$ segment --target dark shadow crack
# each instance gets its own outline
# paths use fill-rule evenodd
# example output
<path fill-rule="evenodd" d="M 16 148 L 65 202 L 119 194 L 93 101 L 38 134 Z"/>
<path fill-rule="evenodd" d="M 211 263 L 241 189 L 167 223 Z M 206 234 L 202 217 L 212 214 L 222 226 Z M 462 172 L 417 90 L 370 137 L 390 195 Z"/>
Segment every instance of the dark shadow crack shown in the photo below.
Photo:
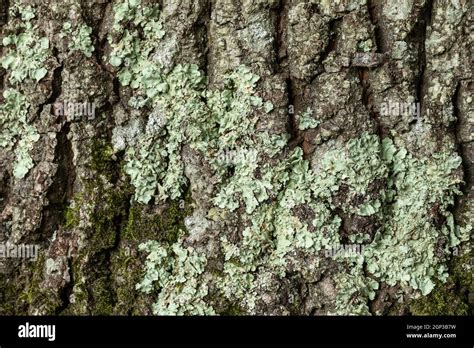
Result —
<path fill-rule="evenodd" d="M 61 64 L 55 68 L 53 72 L 52 85 L 52 89 L 50 95 L 46 100 L 46 101 L 39 105 L 36 113 L 33 120 L 40 117 L 43 111 L 45 106 L 54 104 L 61 94 L 62 90 L 62 73 L 64 66 L 61 61 Z M 53 54 L 58 61 L 58 51 L 55 46 L 53 49 Z"/>
<path fill-rule="evenodd" d="M 315 79 L 320 75 L 325 72 L 323 63 L 328 57 L 330 53 L 336 50 L 337 46 L 337 41 L 338 37 L 337 33 L 339 24 L 342 22 L 342 17 L 338 17 L 330 20 L 328 24 L 328 41 L 326 45 L 321 53 L 317 62 L 316 63 L 317 69 L 314 75 L 311 79 L 310 84 L 312 84 Z"/>
<path fill-rule="evenodd" d="M 0 0 L 0 28 L 7 24 L 8 22 L 8 17 L 9 9 L 10 5 L 9 0 Z"/>
<path fill-rule="evenodd" d="M 457 84 L 451 100 L 453 108 L 453 115 L 457 121 L 453 125 L 453 133 L 455 138 L 455 142 L 457 146 L 457 153 L 461 156 L 462 160 L 463 176 L 464 184 L 462 190 L 464 195 L 471 190 L 472 186 L 472 177 L 471 168 L 466 164 L 471 161 L 467 156 L 467 154 L 464 147 L 465 147 L 466 143 L 463 143 L 459 137 L 459 126 L 460 119 L 459 100 L 459 96 L 462 84 L 462 79 Z M 457 197 L 457 201 L 459 201 L 459 197 Z M 459 205 L 456 202 L 455 206 Z"/>
<path fill-rule="evenodd" d="M 207 0 L 205 8 L 205 15 L 203 20 L 201 20 L 201 23 L 196 23 L 197 28 L 202 27 L 204 32 L 203 37 L 202 47 L 203 55 L 203 64 L 202 68 L 204 76 L 208 76 L 209 72 L 212 71 L 211 63 L 210 50 L 209 51 L 210 33 L 211 21 L 213 10 L 214 5 L 212 0 Z"/>
<path fill-rule="evenodd" d="M 383 5 L 381 1 L 367 0 L 367 6 L 369 17 L 371 23 L 374 27 L 373 38 L 375 42 L 376 48 L 376 53 L 383 53 L 387 50 L 383 28 L 381 13 L 382 10 L 381 7 Z"/>
<path fill-rule="evenodd" d="M 418 73 L 415 82 L 415 87 L 417 101 L 420 103 L 421 116 L 424 114 L 424 102 L 423 97 L 425 92 L 426 68 L 426 36 L 428 26 L 431 24 L 432 17 L 433 1 L 431 0 L 426 2 L 420 12 L 419 19 L 413 28 L 413 29 L 407 36 L 408 41 L 416 42 L 418 46 L 418 57 L 417 61 L 418 65 Z"/>
<path fill-rule="evenodd" d="M 68 138 L 68 134 L 70 129 L 69 123 L 65 123 L 57 136 L 57 143 L 55 149 L 55 161 L 58 166 L 51 185 L 48 190 L 46 196 L 48 200 L 48 204 L 43 211 L 43 216 L 38 235 L 42 242 L 46 243 L 57 230 L 63 225 L 65 210 L 73 194 L 73 188 L 75 177 L 75 168 L 72 160 L 73 156 L 72 145 Z"/>
<path fill-rule="evenodd" d="M 280 0 L 278 6 L 274 10 L 274 21 L 275 29 L 274 27 L 275 36 L 274 40 L 275 62 L 275 71 L 279 73 L 284 73 L 286 77 L 288 74 L 287 35 L 286 28 L 287 27 L 289 6 L 287 0 Z"/>
<path fill-rule="evenodd" d="M 297 112 L 297 108 L 295 104 L 297 102 L 295 94 L 295 88 L 293 79 L 287 77 L 286 82 L 286 87 L 288 98 L 288 110 L 289 110 L 288 114 L 287 131 L 290 135 L 290 138 L 288 142 L 289 149 L 293 149 L 298 146 L 301 147 L 304 139 L 298 127 L 298 123 L 296 117 Z"/>
<path fill-rule="evenodd" d="M 57 169 L 52 182 L 46 194 L 48 200 L 48 204 L 43 211 L 43 216 L 39 230 L 40 239 L 45 243 L 59 227 L 62 223 L 64 208 L 72 194 L 73 182 L 75 175 L 74 171 L 72 146 L 67 136 L 69 132 L 69 124 L 60 118 L 61 127 L 57 135 L 57 143 L 55 147 L 54 161 L 57 165 Z M 52 91 L 47 100 L 39 106 L 36 116 L 39 118 L 45 106 L 49 105 L 53 105 L 60 96 L 62 92 L 62 80 L 63 62 L 53 71 Z M 52 50 L 56 58 L 58 53 L 56 47 Z"/>
<path fill-rule="evenodd" d="M 68 257 L 67 262 L 69 276 L 70 280 L 69 281 L 62 289 L 60 293 L 59 297 L 61 301 L 61 305 L 55 309 L 55 315 L 59 315 L 61 314 L 69 307 L 70 303 L 70 299 L 73 292 L 75 282 L 74 280 L 74 276 L 72 259 Z"/>

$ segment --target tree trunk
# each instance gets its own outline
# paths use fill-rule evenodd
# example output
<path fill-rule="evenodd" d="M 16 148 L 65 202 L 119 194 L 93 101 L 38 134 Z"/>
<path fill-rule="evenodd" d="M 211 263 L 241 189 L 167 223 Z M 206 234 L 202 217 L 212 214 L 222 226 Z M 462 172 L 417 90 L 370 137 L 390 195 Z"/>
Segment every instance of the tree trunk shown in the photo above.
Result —
<path fill-rule="evenodd" d="M 366 314 L 470 314 L 469 294 L 473 291 L 470 236 L 473 217 L 472 200 L 473 154 L 472 3 L 466 0 L 352 0 L 334 1 L 312 0 L 94 0 L 40 1 L 0 0 L 1 59 L 0 154 L 0 243 L 6 257 L 0 259 L 0 314 L 142 315 L 147 314 L 271 314 L 275 315 Z M 39 247 L 36 257 L 12 257 L 21 248 Z"/>

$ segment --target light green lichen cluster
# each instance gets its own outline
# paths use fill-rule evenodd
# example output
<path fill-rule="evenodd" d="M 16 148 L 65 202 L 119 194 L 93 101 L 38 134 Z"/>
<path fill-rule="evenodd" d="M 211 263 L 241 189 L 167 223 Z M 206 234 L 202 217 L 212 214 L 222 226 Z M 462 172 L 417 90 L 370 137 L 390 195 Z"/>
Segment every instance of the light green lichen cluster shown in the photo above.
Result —
<path fill-rule="evenodd" d="M 335 258 L 345 270 L 335 277 L 337 292 L 335 307 L 331 312 L 337 314 L 370 314 L 367 303 L 373 299 L 381 281 L 391 285 L 399 284 L 402 290 L 417 289 L 424 295 L 432 291 L 434 279 L 444 281 L 446 277 L 445 263 L 450 253 L 449 248 L 467 240 L 470 226 L 463 228 L 454 225 L 448 209 L 458 191 L 460 180 L 453 172 L 460 164 L 458 155 L 434 154 L 432 159 L 416 159 L 402 147 L 397 148 L 389 138 L 382 141 L 376 136 L 366 134 L 359 138 L 349 141 L 343 149 L 328 152 L 321 160 L 322 167 L 316 172 L 308 169 L 308 162 L 303 160 L 301 150 L 297 149 L 291 156 L 274 167 L 272 184 L 277 193 L 277 200 L 261 204 L 251 213 L 242 215 L 242 221 L 251 223 L 242 232 L 243 240 L 239 243 L 232 243 L 224 234 L 220 240 L 225 260 L 223 272 L 211 281 L 224 297 L 240 303 L 252 313 L 259 299 L 258 289 L 269 285 L 271 276 L 285 277 L 290 263 L 293 271 L 304 273 L 306 264 L 297 262 L 296 252 L 309 257 L 324 249 L 341 245 L 339 231 L 341 220 L 334 212 L 332 198 L 342 186 L 349 187 L 349 196 L 365 193 L 371 183 L 376 179 L 386 178 L 387 184 L 382 200 L 372 214 L 381 217 L 381 226 L 377 231 L 372 242 L 364 246 L 364 254 Z M 433 205 L 437 205 L 437 212 L 446 217 L 446 223 L 437 226 L 430 210 Z M 304 205 L 313 212 L 311 219 L 302 219 L 294 209 Z M 439 257 L 435 249 L 444 237 L 447 242 L 442 249 L 443 255 Z M 355 211 L 349 202 L 346 211 Z"/>
<path fill-rule="evenodd" d="M 160 12 L 157 5 L 151 6 L 146 6 L 142 5 L 140 0 L 127 0 L 114 6 L 114 18 L 113 31 L 111 43 L 113 49 L 110 58 L 110 62 L 113 66 L 120 67 L 119 77 L 120 81 L 123 85 L 129 85 L 133 88 L 142 88 L 146 90 L 159 89 L 161 75 L 159 66 L 155 63 L 150 55 L 156 46 L 156 42 L 163 38 L 164 34 L 163 25 L 160 19 Z M 124 28 L 124 24 L 130 23 L 130 28 Z M 120 37 L 119 41 L 114 37 Z M 142 36 L 141 40 L 137 39 Z"/>
<path fill-rule="evenodd" d="M 257 206 L 269 198 L 268 192 L 272 187 L 270 169 L 270 164 L 263 165 L 263 158 L 273 158 L 286 144 L 286 135 L 276 135 L 270 136 L 266 133 L 254 131 L 260 114 L 257 112 L 268 113 L 273 107 L 270 103 L 266 103 L 259 97 L 255 96 L 255 87 L 259 77 L 255 75 L 246 67 L 241 66 L 227 76 L 224 91 L 207 91 L 207 105 L 211 113 L 207 118 L 211 120 L 206 129 L 201 133 L 205 135 L 192 146 L 199 150 L 219 175 L 221 188 L 214 198 L 214 204 L 221 208 L 232 211 L 239 207 L 243 201 L 248 213 L 254 211 Z M 237 160 L 232 162 L 219 160 L 231 151 L 237 154 Z M 229 179 L 225 174 L 232 166 L 234 173 Z M 255 175 L 258 167 L 261 175 Z"/>
<path fill-rule="evenodd" d="M 154 96 L 150 101 L 154 109 L 149 116 L 145 132 L 139 135 L 135 147 L 130 147 L 127 151 L 127 163 L 124 170 L 130 175 L 132 183 L 136 189 L 135 200 L 147 204 L 156 192 L 158 199 L 163 200 L 169 197 L 175 199 L 180 197 L 185 183 L 184 168 L 180 153 L 182 145 L 190 138 L 197 136 L 198 128 L 189 126 L 187 135 L 183 130 L 186 123 L 195 124 L 204 122 L 203 104 L 200 99 L 203 80 L 195 65 L 178 66 L 169 74 L 165 76 L 162 80 L 166 87 L 161 93 Z"/>
<path fill-rule="evenodd" d="M 272 110 L 273 105 L 259 97 L 256 89 L 259 78 L 249 68 L 241 66 L 228 74 L 221 89 L 208 90 L 205 78 L 194 64 L 179 65 L 166 72 L 155 58 L 154 46 L 164 35 L 158 8 L 142 6 L 140 1 L 125 1 L 115 6 L 114 33 L 110 39 L 112 48 L 110 63 L 118 68 L 119 80 L 123 86 L 129 86 L 134 92 L 129 104 L 132 108 L 141 109 L 146 106 L 151 111 L 143 131 L 134 138 L 127 139 L 125 168 L 135 189 L 135 200 L 146 204 L 153 198 L 160 200 L 179 198 L 186 183 L 181 153 L 184 145 L 196 150 L 213 171 L 215 190 L 212 199 L 215 207 L 210 209 L 207 218 L 219 223 L 232 218 L 234 210 L 243 208 L 239 213 L 240 238 L 235 241 L 223 232 L 218 242 L 225 261 L 221 271 L 204 273 L 207 261 L 206 255 L 184 245 L 184 235 L 175 243 L 151 241 L 141 247 L 148 255 L 144 280 L 136 288 L 145 292 L 158 291 L 158 300 L 153 309 L 156 314 L 211 314 L 215 312 L 208 290 L 232 303 L 238 303 L 248 312 L 257 314 L 262 292 L 275 293 L 275 279 L 286 277 L 288 273 L 309 274 L 306 259 L 317 258 L 311 267 L 323 266 L 323 249 L 336 248 L 342 244 L 340 232 L 342 223 L 341 215 L 375 219 L 373 235 L 356 232 L 347 237 L 354 243 L 364 243 L 364 255 L 356 255 L 335 257 L 339 272 L 335 277 L 337 293 L 335 305 L 329 312 L 340 314 L 369 314 L 368 302 L 374 298 L 381 281 L 391 285 L 400 284 L 402 291 L 415 289 L 426 295 L 432 290 L 434 279 L 446 280 L 446 263 L 451 248 L 467 238 L 471 226 L 462 228 L 455 226 L 449 210 L 461 182 L 456 170 L 460 164 L 459 156 L 442 153 L 434 154 L 429 158 L 416 158 L 400 145 L 396 146 L 391 140 L 365 133 L 339 148 L 326 152 L 312 170 L 298 147 L 282 158 L 283 149 L 287 146 L 288 134 L 271 134 L 257 130 L 258 119 Z M 298 118 L 300 129 L 316 128 L 319 122 L 311 119 L 311 109 Z"/>
<path fill-rule="evenodd" d="M 397 148 L 390 139 L 384 139 L 381 143 L 382 159 L 388 171 L 385 175 L 387 182 L 383 202 L 375 211 L 381 218 L 383 224 L 377 231 L 371 243 L 365 246 L 363 255 L 359 255 L 348 260 L 352 274 L 349 278 L 358 284 L 364 283 L 369 287 L 357 290 L 355 285 L 352 291 L 345 278 L 338 283 L 338 296 L 335 309 L 337 314 L 369 314 L 366 303 L 373 298 L 373 281 L 384 282 L 392 286 L 398 284 L 402 290 L 419 289 L 422 295 L 426 295 L 432 291 L 436 279 L 444 282 L 448 277 L 446 264 L 451 252 L 449 248 L 469 239 L 470 226 L 461 227 L 454 225 L 453 217 L 448 208 L 453 204 L 455 195 L 459 193 L 460 177 L 455 172 L 461 162 L 460 157 L 452 154 L 438 153 L 429 158 L 416 159 L 402 147 Z M 356 307 L 347 307 L 347 300 L 352 294 L 358 299 L 350 304 L 358 303 Z M 364 276 L 364 268 L 370 273 L 369 277 Z M 357 268 L 359 276 L 354 275 Z M 446 221 L 441 223 L 436 220 Z"/>
<path fill-rule="evenodd" d="M 14 148 L 16 159 L 15 158 L 13 173 L 14 177 L 19 179 L 23 178 L 26 174 L 33 166 L 33 161 L 28 152 L 33 148 L 34 143 L 39 140 L 39 135 L 35 127 L 27 123 L 27 117 L 29 108 L 29 104 L 26 97 L 19 92 L 13 89 L 8 89 L 3 92 L 4 102 L 0 107 L 0 125 L 2 129 L 0 136 L 0 147 L 9 150 Z"/>
<path fill-rule="evenodd" d="M 145 264 L 146 270 L 146 274 L 141 283 L 137 284 L 136 288 L 146 293 L 149 293 L 156 289 L 159 290 L 157 301 L 153 306 L 153 313 L 159 315 L 210 315 L 215 314 L 214 310 L 204 302 L 204 298 L 208 293 L 208 289 L 204 282 L 200 281 L 199 277 L 203 274 L 207 261 L 206 256 L 199 253 L 191 247 L 182 247 L 183 240 L 181 237 L 177 242 L 172 245 L 151 241 L 140 245 L 140 250 L 148 253 L 147 259 Z"/>
<path fill-rule="evenodd" d="M 22 32 L 6 36 L 1 43 L 6 47 L 6 52 L 1 61 L 2 67 L 10 71 L 9 80 L 12 83 L 18 83 L 23 81 L 28 78 L 32 80 L 38 81 L 47 75 L 47 69 L 43 66 L 49 55 L 49 41 L 47 37 L 41 37 L 32 22 L 35 17 L 34 11 L 31 6 L 22 7 L 14 3 L 10 9 L 10 16 L 21 14 L 21 23 L 18 29 Z"/>
<path fill-rule="evenodd" d="M 266 134 L 251 134 L 258 118 L 250 112 L 256 107 L 268 112 L 272 109 L 271 103 L 264 103 L 262 99 L 253 95 L 255 84 L 259 78 L 250 72 L 248 68 L 242 67 L 227 76 L 226 87 L 221 91 L 207 91 L 204 77 L 200 73 L 196 65 L 178 65 L 168 74 L 163 73 L 161 65 L 153 60 L 153 46 L 149 43 L 161 39 L 164 34 L 159 17 L 159 9 L 141 6 L 139 2 L 124 2 L 116 8 L 114 28 L 120 30 L 122 21 L 128 20 L 136 26 L 135 30 L 125 30 L 124 34 L 118 42 L 112 41 L 111 64 L 120 68 L 119 79 L 123 86 L 129 86 L 137 91 L 129 103 L 132 107 L 141 108 L 145 105 L 154 109 L 149 116 L 145 131 L 139 138 L 135 145 L 127 150 L 128 161 L 124 169 L 130 176 L 136 191 L 135 200 L 147 204 L 157 191 L 157 199 L 178 198 L 186 181 L 180 152 L 183 145 L 188 144 L 193 148 L 201 152 L 218 171 L 223 172 L 228 164 L 216 162 L 213 157 L 234 149 L 238 141 L 247 147 L 240 147 L 240 153 L 249 160 L 257 154 L 253 149 L 266 147 L 266 154 L 274 155 L 285 144 L 284 139 L 275 144 Z M 267 198 L 265 194 L 266 180 L 254 180 L 252 172 L 255 168 L 244 166 L 250 161 L 241 161 L 242 166 L 236 166 L 236 175 L 223 187 L 222 192 L 227 192 L 225 199 L 220 199 L 224 194 L 216 196 L 216 204 L 223 207 L 237 207 L 237 194 L 245 201 L 249 211 L 253 210 L 256 204 Z M 139 27 L 145 32 L 144 39 L 138 39 Z M 256 162 L 261 159 L 253 158 Z"/>
<path fill-rule="evenodd" d="M 21 133 L 28 125 L 26 121 L 29 105 L 24 95 L 13 89 L 8 89 L 3 92 L 4 101 L 0 106 L 0 112 L 1 116 L 0 120 L 2 127 L 2 131 L 0 134 L 0 147 L 6 148 L 11 148 L 15 138 L 20 137 Z"/>
<path fill-rule="evenodd" d="M 229 300 L 237 298 L 246 303 L 246 308 L 252 311 L 258 298 L 257 288 L 262 285 L 256 278 L 265 279 L 267 271 L 283 278 L 292 266 L 292 272 L 305 273 L 306 264 L 300 260 L 317 255 L 322 250 L 339 246 L 341 242 L 339 232 L 342 220 L 334 211 L 333 197 L 343 185 L 348 188 L 348 197 L 366 192 L 370 184 L 379 176 L 383 177 L 388 171 L 381 158 L 380 146 L 376 136 L 365 135 L 358 139 L 351 140 L 344 149 L 331 151 L 321 160 L 321 168 L 317 171 L 309 170 L 309 163 L 303 159 L 302 151 L 299 147 L 288 157 L 273 167 L 271 172 L 272 194 L 277 199 L 259 206 L 257 210 L 243 217 L 242 221 L 250 221 L 252 225 L 243 230 L 243 241 L 239 244 L 232 244 L 224 236 L 221 241 L 225 252 L 224 278 L 221 282 L 224 294 Z M 343 210 L 354 211 L 349 199 Z M 306 211 L 307 216 L 298 210 Z M 254 272 L 257 268 L 262 272 Z"/>
<path fill-rule="evenodd" d="M 337 289 L 337 296 L 334 311 L 330 314 L 347 315 L 370 315 L 368 304 L 368 300 L 373 300 L 379 287 L 379 283 L 371 277 L 365 277 L 363 267 L 352 266 L 349 270 L 337 274 L 334 279 Z"/>
<path fill-rule="evenodd" d="M 300 130 L 304 130 L 318 127 L 320 123 L 321 122 L 317 120 L 311 117 L 311 116 L 313 112 L 309 107 L 303 114 L 297 117 L 298 119 L 298 127 Z"/>
<path fill-rule="evenodd" d="M 86 57 L 91 57 L 95 49 L 92 42 L 91 36 L 92 32 L 92 28 L 86 25 L 81 23 L 75 26 L 72 25 L 71 22 L 64 22 L 62 30 L 59 37 L 64 38 L 66 37 L 70 39 L 68 47 L 71 52 L 75 51 L 79 51 L 83 53 Z"/>
<path fill-rule="evenodd" d="M 0 60 L 2 67 L 8 71 L 8 81 L 13 85 L 30 80 L 37 82 L 47 75 L 47 70 L 44 65 L 50 54 L 48 38 L 39 36 L 37 28 L 32 21 L 36 16 L 32 7 L 13 3 L 10 8 L 10 16 L 18 17 L 14 29 L 18 32 L 7 36 L 3 39 L 2 45 L 6 48 L 5 53 Z M 30 105 L 28 98 L 15 88 L 6 88 L 3 94 L 4 101 L 0 108 L 0 123 L 1 127 L 0 138 L 0 147 L 10 150 L 14 149 L 15 159 L 13 166 L 13 174 L 15 178 L 20 179 L 24 177 L 33 166 L 33 161 L 29 153 L 40 137 L 35 127 L 27 122 Z"/>
<path fill-rule="evenodd" d="M 373 48 L 373 41 L 370 39 L 363 41 L 359 41 L 357 45 L 357 51 L 360 52 L 370 52 Z"/>
<path fill-rule="evenodd" d="M 387 161 L 390 168 L 386 210 L 387 212 L 382 230 L 378 232 L 366 251 L 367 269 L 377 277 L 391 285 L 398 283 L 403 287 L 409 286 L 415 289 L 420 289 L 423 295 L 429 294 L 434 286 L 432 279 L 437 278 L 444 282 L 447 277 L 447 269 L 444 263 L 450 253 L 449 248 L 469 239 L 470 225 L 462 228 L 454 224 L 454 219 L 448 208 L 454 203 L 455 196 L 460 193 L 459 186 L 463 180 L 454 171 L 461 165 L 461 159 L 458 155 L 437 153 L 430 158 L 416 159 L 404 149 L 397 149 L 389 139 L 385 139 L 383 143 L 388 155 Z M 440 252 L 442 257 L 435 256 Z M 441 223 L 436 220 L 446 221 Z"/>
<path fill-rule="evenodd" d="M 379 138 L 375 135 L 370 135 L 365 133 L 360 137 L 349 141 L 343 150 L 337 149 L 327 152 L 318 165 L 320 169 L 316 172 L 315 185 L 315 192 L 318 196 L 329 199 L 340 189 L 342 185 L 347 188 L 348 192 L 345 204 L 341 207 L 344 211 L 351 212 L 360 212 L 360 215 L 366 215 L 363 210 L 361 213 L 359 209 L 366 210 L 368 202 L 353 202 L 356 196 L 364 196 L 368 191 L 371 184 L 378 180 L 386 179 L 388 172 L 387 164 L 383 160 L 384 152 L 381 146 Z M 366 198 L 370 198 L 369 194 Z M 374 206 L 378 205 L 374 202 Z"/>
<path fill-rule="evenodd" d="M 119 41 L 109 37 L 113 49 L 110 58 L 110 63 L 119 68 L 118 74 L 120 83 L 124 86 L 129 86 L 136 90 L 136 94 L 128 104 L 139 109 L 145 105 L 154 108 L 154 112 L 150 115 L 146 131 L 140 135 L 135 147 L 130 147 L 127 151 L 127 163 L 124 170 L 131 176 L 131 181 L 136 190 L 135 195 L 136 200 L 143 203 L 148 203 L 158 189 L 158 198 L 164 199 L 169 196 L 174 199 L 180 196 L 182 184 L 184 183 L 183 168 L 179 160 L 178 148 L 181 141 L 177 136 L 166 145 L 160 137 L 180 126 L 181 121 L 172 117 L 173 98 L 196 100 L 199 95 L 199 87 L 202 82 L 200 75 L 194 66 L 178 66 L 168 75 L 161 74 L 161 65 L 153 61 L 153 49 L 157 41 L 163 37 L 164 33 L 159 17 L 160 13 L 157 6 L 149 7 L 141 5 L 141 1 L 126 1 L 116 5 L 113 28 L 116 35 L 121 35 Z M 122 28 L 122 23 L 132 23 L 131 28 L 127 29 Z M 138 38 L 143 30 L 143 39 Z M 182 111 L 181 118 L 185 116 Z"/>

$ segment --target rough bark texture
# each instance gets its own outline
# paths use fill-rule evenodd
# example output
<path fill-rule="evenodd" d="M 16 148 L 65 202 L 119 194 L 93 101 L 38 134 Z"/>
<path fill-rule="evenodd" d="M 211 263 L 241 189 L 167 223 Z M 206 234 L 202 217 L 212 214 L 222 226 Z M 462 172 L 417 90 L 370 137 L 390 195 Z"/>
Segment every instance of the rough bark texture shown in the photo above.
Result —
<path fill-rule="evenodd" d="M 470 314 L 469 295 L 473 290 L 469 223 L 473 223 L 473 119 L 472 40 L 474 20 L 471 1 L 465 0 L 253 0 L 94 0 L 38 1 L 0 0 L 0 37 L 3 41 L 0 96 L 0 243 L 40 245 L 39 259 L 0 258 L 0 314 L 141 315 L 156 314 Z M 95 104 L 95 118 L 59 108 L 69 102 Z M 394 103 L 419 105 L 420 115 L 385 111 Z M 326 251 L 352 244 L 368 252 L 334 256 Z M 30 35 L 30 41 L 18 40 L 21 35 Z"/>

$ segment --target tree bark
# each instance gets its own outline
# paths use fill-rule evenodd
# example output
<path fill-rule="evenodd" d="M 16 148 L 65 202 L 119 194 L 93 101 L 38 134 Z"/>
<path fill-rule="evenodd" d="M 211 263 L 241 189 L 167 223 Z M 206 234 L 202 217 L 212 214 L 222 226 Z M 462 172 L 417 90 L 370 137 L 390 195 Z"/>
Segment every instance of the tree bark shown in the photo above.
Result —
<path fill-rule="evenodd" d="M 31 1 L 0 0 L 0 36 L 3 41 L 0 88 L 3 93 L 0 131 L 9 144 L 0 148 L 0 244 L 40 246 L 37 260 L 11 257 L 0 258 L 0 314 L 71 315 L 228 314 L 316 315 L 327 314 L 471 314 L 469 296 L 473 291 L 469 224 L 473 224 L 473 190 L 472 3 L 465 0 L 347 0 L 337 2 L 317 0 L 188 0 L 134 1 L 106 0 Z M 193 63 L 206 81 L 174 95 L 172 81 L 179 66 L 188 68 Z M 141 78 L 152 64 L 159 66 L 159 74 L 169 89 L 150 98 L 146 85 L 156 74 L 134 86 L 126 81 L 125 71 Z M 326 252 L 344 245 L 367 247 L 371 256 L 361 259 L 332 257 Z M 130 174 L 135 169 L 141 178 L 146 168 L 155 174 L 150 199 L 140 200 L 138 184 Z M 213 163 L 223 154 L 231 157 L 254 141 L 257 158 L 243 157 L 247 167 L 231 161 L 220 167 Z M 38 138 L 25 150 L 33 162 L 21 176 L 24 157 L 19 156 L 27 125 L 35 127 Z M 21 92 L 29 104 L 24 121 L 18 121 L 21 112 L 8 106 L 7 90 Z M 95 112 L 90 117 L 67 111 L 67 103 L 93 103 Z M 4 39 L 32 32 L 33 40 L 25 51 L 18 44 Z M 207 142 L 201 152 L 192 138 L 196 129 L 206 129 Z M 168 154 L 145 163 L 142 148 L 153 152 L 157 146 Z M 149 133 L 152 122 L 160 122 L 160 112 L 169 115 L 161 133 Z M 224 123 L 250 102 L 251 111 L 241 111 L 242 120 L 226 129 Z M 221 204 L 217 199 L 223 187 L 229 190 L 235 178 L 234 193 Z M 259 80 L 240 91 L 238 82 L 252 74 Z M 216 96 L 218 91 L 232 91 L 228 105 Z M 160 262 L 146 257 L 160 249 L 167 254 Z M 388 159 L 384 153 L 393 148 L 382 141 L 389 138 L 398 159 Z M 125 2 L 132 10 L 120 21 L 117 14 Z M 129 60 L 138 63 L 136 50 L 147 63 L 134 68 L 127 66 Z M 259 142 L 281 136 L 283 147 Z M 257 190 L 252 187 L 269 176 L 272 184 Z M 180 169 L 169 189 L 164 188 L 174 168 Z M 176 167 L 172 167 L 172 144 L 178 144 Z M 154 280 L 148 290 L 139 286 L 147 276 Z M 114 62 L 112 56 L 128 49 L 135 50 Z M 34 44 L 47 37 L 48 47 L 43 51 Z M 226 148 L 222 145 L 234 132 L 238 139 Z M 149 102 L 140 108 L 133 103 L 145 95 Z M 149 22 L 164 32 L 149 34 Z M 156 5 L 157 13 L 135 14 Z M 29 66 L 6 62 L 9 55 Z M 449 167 L 458 154 L 463 164 Z M 158 242 L 143 250 L 139 246 L 150 241 Z M 23 78 L 15 79 L 15 72 L 28 71 Z M 335 182 L 326 186 L 323 174 Z M 277 150 L 273 156 L 267 155 L 273 145 Z M 408 113 L 392 106 L 409 107 Z M 126 32 L 132 33 L 132 41 L 126 41 Z M 377 149 L 371 158 L 372 142 Z M 404 169 L 395 169 L 399 160 Z M 310 238 L 300 246 L 301 238 Z"/>

